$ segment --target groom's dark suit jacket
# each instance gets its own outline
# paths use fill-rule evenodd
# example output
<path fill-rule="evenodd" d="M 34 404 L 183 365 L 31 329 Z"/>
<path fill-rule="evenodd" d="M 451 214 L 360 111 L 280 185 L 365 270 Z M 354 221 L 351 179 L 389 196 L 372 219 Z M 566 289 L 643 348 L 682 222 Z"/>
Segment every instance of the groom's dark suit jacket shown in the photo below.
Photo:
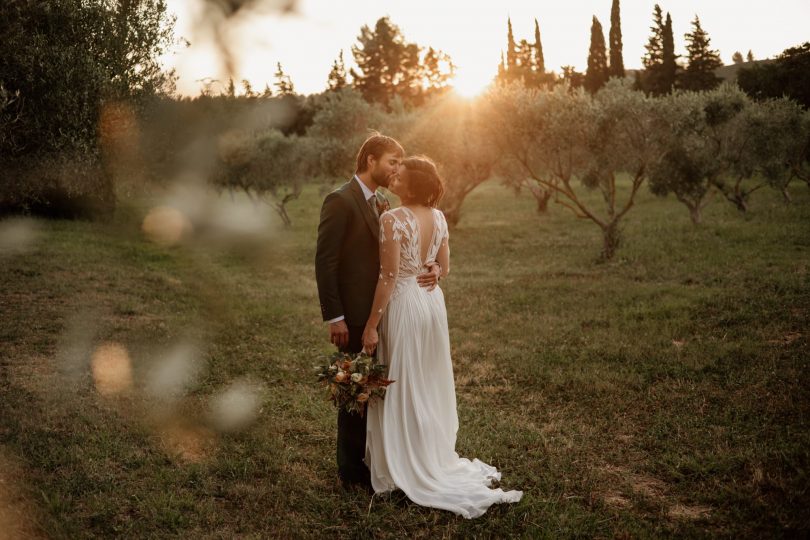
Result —
<path fill-rule="evenodd" d="M 365 199 L 362 190 L 356 179 L 352 179 L 328 195 L 323 202 L 318 230 L 316 257 L 316 278 L 323 320 L 327 321 L 343 315 L 348 326 L 364 326 L 370 314 L 379 272 L 378 221 L 373 211 Z"/>

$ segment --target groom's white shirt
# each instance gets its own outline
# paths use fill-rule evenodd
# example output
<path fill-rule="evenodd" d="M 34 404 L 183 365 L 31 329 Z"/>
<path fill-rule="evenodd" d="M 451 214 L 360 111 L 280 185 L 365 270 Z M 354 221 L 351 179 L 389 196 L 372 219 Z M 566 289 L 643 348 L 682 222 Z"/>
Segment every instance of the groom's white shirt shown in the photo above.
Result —
<path fill-rule="evenodd" d="M 376 194 L 368 188 L 359 178 L 357 175 L 354 175 L 353 180 L 359 183 L 364 195 L 364 199 L 367 201 L 371 197 Z M 344 315 L 340 316 L 330 320 L 326 321 L 327 324 L 332 324 L 345 319 Z"/>

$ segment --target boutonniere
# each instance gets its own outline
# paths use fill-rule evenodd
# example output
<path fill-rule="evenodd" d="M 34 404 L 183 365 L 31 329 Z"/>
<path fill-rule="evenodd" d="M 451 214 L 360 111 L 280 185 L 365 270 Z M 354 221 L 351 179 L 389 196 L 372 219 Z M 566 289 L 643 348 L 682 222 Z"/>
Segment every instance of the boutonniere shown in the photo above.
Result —
<path fill-rule="evenodd" d="M 378 213 L 380 216 L 384 212 L 390 210 L 391 206 L 389 201 L 383 194 L 379 192 L 375 192 L 375 196 Z"/>

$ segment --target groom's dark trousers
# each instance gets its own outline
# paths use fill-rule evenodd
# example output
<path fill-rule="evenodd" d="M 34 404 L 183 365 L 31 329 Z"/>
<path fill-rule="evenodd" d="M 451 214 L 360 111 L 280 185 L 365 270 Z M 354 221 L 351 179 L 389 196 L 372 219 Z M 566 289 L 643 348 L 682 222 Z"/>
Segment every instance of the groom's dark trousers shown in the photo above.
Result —
<path fill-rule="evenodd" d="M 343 316 L 349 331 L 349 345 L 341 350 L 352 353 L 360 352 L 362 334 L 370 313 L 379 272 L 379 225 L 378 218 L 365 198 L 358 182 L 353 179 L 326 196 L 322 205 L 318 233 L 315 263 L 317 285 L 323 321 L 328 321 Z M 337 455 L 338 473 L 344 485 L 356 483 L 370 486 L 369 472 L 364 462 L 366 435 L 366 417 L 355 414 L 350 414 L 341 409 L 338 414 Z"/>
<path fill-rule="evenodd" d="M 358 483 L 365 486 L 370 486 L 370 475 L 368 467 L 364 464 L 366 436 L 367 417 L 352 413 L 348 413 L 343 409 L 339 409 L 338 416 L 337 459 L 339 475 L 343 484 Z M 349 345 L 340 350 L 354 354 L 359 353 L 362 349 L 362 336 L 365 326 L 348 326 L 349 332 Z"/>

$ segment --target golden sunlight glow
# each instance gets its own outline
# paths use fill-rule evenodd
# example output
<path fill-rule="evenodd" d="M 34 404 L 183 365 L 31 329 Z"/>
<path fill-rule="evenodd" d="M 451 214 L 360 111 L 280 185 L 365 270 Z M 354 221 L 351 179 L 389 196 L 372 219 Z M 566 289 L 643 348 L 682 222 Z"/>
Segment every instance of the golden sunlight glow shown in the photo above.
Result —
<path fill-rule="evenodd" d="M 466 98 L 473 98 L 483 93 L 491 82 L 492 78 L 492 74 L 473 71 L 464 72 L 460 68 L 450 83 L 453 87 L 456 93 Z"/>
<path fill-rule="evenodd" d="M 459 70 L 453 84 L 460 95 L 472 96 L 481 92 L 496 74 L 501 53 L 506 47 L 507 18 L 511 17 L 515 39 L 534 41 L 534 19 L 539 21 L 546 69 L 560 73 L 562 66 L 571 65 L 581 72 L 586 69 L 592 16 L 598 16 L 607 35 L 611 3 L 604 0 L 558 3 L 528 2 L 524 0 L 502 0 L 498 2 L 464 2 L 460 0 L 413 0 L 409 3 L 390 0 L 356 0 L 350 3 L 321 0 L 297 0 L 295 11 L 282 14 L 265 8 L 273 3 L 253 2 L 225 25 L 222 36 L 233 58 L 231 63 L 224 61 L 214 41 L 210 24 L 204 24 L 203 14 L 213 3 L 208 0 L 168 0 L 169 11 L 177 14 L 176 33 L 189 41 L 190 47 L 180 47 L 163 57 L 165 64 L 176 69 L 179 77 L 176 88 L 181 95 L 197 95 L 206 81 L 216 80 L 213 91 L 223 91 L 230 76 L 238 86 L 244 78 L 259 92 L 269 83 L 272 87 L 277 62 L 281 62 L 299 93 L 308 94 L 324 91 L 333 60 L 343 51 L 347 69 L 353 67 L 351 49 L 363 24 L 373 27 L 377 18 L 387 15 L 401 28 L 407 40 L 448 53 Z M 782 0 L 785 5 L 776 10 L 765 4 L 738 9 L 733 0 L 681 0 L 672 9 L 676 50 L 682 55 L 685 47 L 683 36 L 696 12 L 712 37 L 712 46 L 722 51 L 724 61 L 729 61 L 734 51 L 752 49 L 757 58 L 771 57 L 790 45 L 805 40 L 805 26 L 800 21 L 807 19 L 810 7 L 806 0 Z M 648 38 L 653 4 L 622 1 L 622 25 L 625 65 L 628 69 L 638 68 Z M 780 28 L 779 32 L 741 33 L 740 28 Z"/>

